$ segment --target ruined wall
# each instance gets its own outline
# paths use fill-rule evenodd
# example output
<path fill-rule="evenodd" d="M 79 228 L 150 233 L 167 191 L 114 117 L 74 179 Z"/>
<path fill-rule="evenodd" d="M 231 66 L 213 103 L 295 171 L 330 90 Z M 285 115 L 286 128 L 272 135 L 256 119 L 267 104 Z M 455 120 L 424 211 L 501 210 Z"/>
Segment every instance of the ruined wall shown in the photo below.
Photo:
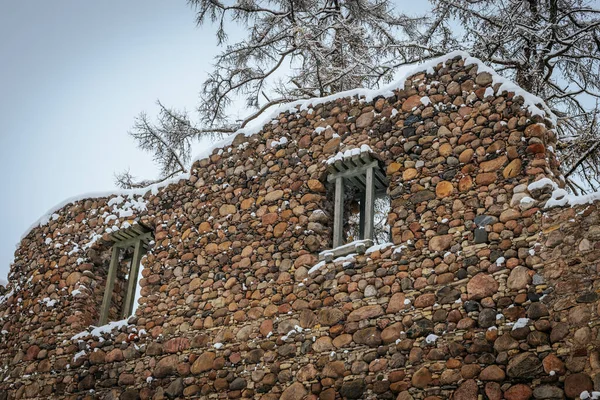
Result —
<path fill-rule="evenodd" d="M 478 399 L 577 398 L 583 390 L 600 389 L 598 341 L 598 268 L 600 228 L 597 204 L 547 209 L 545 204 L 556 192 L 553 124 L 518 90 L 507 92 L 498 77 L 463 57 L 451 58 L 408 78 L 396 91 L 371 99 L 348 97 L 308 103 L 292 111 L 283 111 L 257 133 L 240 134 L 193 165 L 190 176 L 148 193 L 79 200 L 57 211 L 49 222 L 33 229 L 20 244 L 10 276 L 9 293 L 0 298 L 1 349 L 0 398 L 135 398 L 390 399 Z M 394 243 L 328 263 L 318 263 L 318 252 L 331 248 L 332 190 L 326 186 L 326 160 L 338 152 L 368 144 L 385 163 L 392 208 L 388 218 Z M 106 271 L 101 260 L 109 246 L 106 233 L 133 222 L 136 217 L 154 230 L 154 244 L 143 260 L 142 298 L 135 316 L 111 331 L 86 328 L 97 321 Z"/>

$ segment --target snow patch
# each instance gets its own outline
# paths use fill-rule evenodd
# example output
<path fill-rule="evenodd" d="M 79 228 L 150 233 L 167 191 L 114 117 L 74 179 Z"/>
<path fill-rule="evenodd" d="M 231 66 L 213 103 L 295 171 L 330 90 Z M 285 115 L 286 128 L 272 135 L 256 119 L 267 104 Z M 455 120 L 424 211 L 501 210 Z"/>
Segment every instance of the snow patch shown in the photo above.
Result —
<path fill-rule="evenodd" d="M 552 180 L 548 178 L 543 178 L 539 180 L 534 182 L 533 182 L 527 186 L 527 188 L 530 192 L 534 190 L 545 189 L 543 188 L 550 187 L 556 189 L 558 188 L 557 184 Z"/>
<path fill-rule="evenodd" d="M 512 328 L 512 330 L 518 329 L 521 328 L 526 327 L 529 321 L 529 318 L 519 318 L 514 324 Z"/>
<path fill-rule="evenodd" d="M 334 156 L 325 161 L 329 165 L 333 164 L 338 161 L 340 161 L 344 159 L 351 158 L 357 155 L 364 153 L 372 153 L 373 151 L 370 146 L 364 144 L 359 148 L 355 148 L 347 150 L 343 152 L 339 152 Z"/>
<path fill-rule="evenodd" d="M 124 320 L 109 322 L 108 324 L 96 327 L 90 331 L 84 331 L 77 334 L 72 337 L 71 340 L 79 340 L 84 338 L 88 336 L 96 337 L 100 337 L 106 333 L 110 333 L 114 329 L 119 329 L 123 327 L 128 326 L 128 319 L 122 319 Z"/>
<path fill-rule="evenodd" d="M 435 343 L 438 339 L 440 337 L 434 334 L 429 334 L 425 339 L 426 343 L 431 344 Z"/>
<path fill-rule="evenodd" d="M 57 299 L 51 299 L 48 297 L 41 299 L 40 302 L 40 303 L 45 305 L 46 307 L 51 308 L 55 306 L 58 301 Z"/>
<path fill-rule="evenodd" d="M 369 254 L 374 252 L 376 251 L 380 251 L 393 246 L 393 243 L 388 242 L 386 243 L 380 244 L 369 247 L 365 252 L 365 254 Z"/>
<path fill-rule="evenodd" d="M 317 271 L 325 265 L 326 263 L 325 261 L 321 261 L 319 262 L 309 269 L 308 273 L 309 275 Z"/>
<path fill-rule="evenodd" d="M 555 189 L 552 193 L 551 198 L 545 203 L 545 208 L 550 208 L 560 206 L 568 206 L 572 207 L 578 205 L 589 204 L 594 202 L 600 200 L 600 192 L 595 192 L 585 195 L 579 195 L 569 194 L 566 190 L 562 189 Z"/>
<path fill-rule="evenodd" d="M 274 141 L 271 143 L 271 147 L 274 148 L 281 146 L 282 146 L 288 143 L 288 139 L 286 137 L 282 137 L 278 140 Z"/>
<path fill-rule="evenodd" d="M 73 360 L 74 362 L 76 361 L 81 357 L 86 355 L 86 354 L 85 350 L 82 350 L 78 352 L 73 356 Z"/>
<path fill-rule="evenodd" d="M 485 98 L 489 96 L 494 96 L 494 91 L 492 87 L 487 87 L 484 93 L 483 97 Z"/>
<path fill-rule="evenodd" d="M 590 399 L 595 400 L 600 399 L 600 391 L 593 391 L 590 393 L 586 390 L 582 392 L 581 392 L 579 396 L 580 399 L 585 400 Z M 553 373 L 556 371 L 551 371 L 551 375 L 555 375 Z"/>

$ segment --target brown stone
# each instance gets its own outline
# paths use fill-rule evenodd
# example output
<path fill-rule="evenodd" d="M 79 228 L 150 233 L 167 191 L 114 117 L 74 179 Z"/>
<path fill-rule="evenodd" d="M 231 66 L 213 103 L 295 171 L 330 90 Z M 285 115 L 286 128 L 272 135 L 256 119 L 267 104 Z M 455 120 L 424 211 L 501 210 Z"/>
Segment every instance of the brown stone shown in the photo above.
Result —
<path fill-rule="evenodd" d="M 491 381 L 502 382 L 505 378 L 505 374 L 503 370 L 499 366 L 495 365 L 490 365 L 483 369 L 483 370 L 480 374 L 479 378 L 484 381 Z"/>
<path fill-rule="evenodd" d="M 337 348 L 342 348 L 348 346 L 352 341 L 352 335 L 348 334 L 342 334 L 333 339 L 332 344 Z"/>
<path fill-rule="evenodd" d="M 324 153 L 331 154 L 331 153 L 335 153 L 338 149 L 341 142 L 341 139 L 338 137 L 336 137 L 331 139 L 324 145 L 323 149 Z"/>
<path fill-rule="evenodd" d="M 312 140 L 311 135 L 307 135 L 309 134 L 302 136 L 298 141 L 298 146 L 301 148 L 309 148 L 312 143 Z"/>
<path fill-rule="evenodd" d="M 106 354 L 103 350 L 96 349 L 90 353 L 89 356 L 89 360 L 91 364 L 100 364 L 105 362 Z"/>
<path fill-rule="evenodd" d="M 382 331 L 381 336 L 382 340 L 384 344 L 394 343 L 398 338 L 399 340 L 402 330 L 403 332 L 403 327 L 401 323 L 396 323 L 392 325 L 387 327 Z"/>
<path fill-rule="evenodd" d="M 359 128 L 364 128 L 369 126 L 372 124 L 374 117 L 374 112 L 370 111 L 362 114 L 357 118 L 356 123 L 356 127 Z"/>
<path fill-rule="evenodd" d="M 488 399 L 491 400 L 501 400 L 503 399 L 501 387 L 499 383 L 495 382 L 487 382 L 485 385 L 485 393 Z"/>
<path fill-rule="evenodd" d="M 219 212 L 221 216 L 226 216 L 237 213 L 237 209 L 235 205 L 229 204 L 225 204 L 220 207 Z"/>
<path fill-rule="evenodd" d="M 123 351 L 117 348 L 110 351 L 110 352 L 106 354 L 105 361 L 106 363 L 110 363 L 122 361 L 124 360 Z"/>
<path fill-rule="evenodd" d="M 453 396 L 453 400 L 477 400 L 478 398 L 479 389 L 475 380 L 472 379 L 468 379 L 460 385 L 456 391 L 455 391 Z"/>
<path fill-rule="evenodd" d="M 507 157 L 503 155 L 492 160 L 483 162 L 480 164 L 480 168 L 482 172 L 489 172 L 496 171 L 505 165 L 507 161 Z"/>
<path fill-rule="evenodd" d="M 344 313 L 340 310 L 336 308 L 324 308 L 319 311 L 318 318 L 319 323 L 325 326 L 330 326 L 334 325 L 340 321 L 344 318 Z"/>
<path fill-rule="evenodd" d="M 277 201 L 283 197 L 284 192 L 281 190 L 273 190 L 265 195 L 265 198 L 264 198 L 266 202 L 273 202 Z"/>
<path fill-rule="evenodd" d="M 525 267 L 521 266 L 516 266 L 518 267 L 513 268 L 511 272 L 507 281 L 507 288 L 514 290 L 519 290 L 524 289 L 530 284 L 532 279 L 529 273 L 529 269 Z"/>
<path fill-rule="evenodd" d="M 523 378 L 531 379 L 537 376 L 541 372 L 542 368 L 541 362 L 535 354 L 528 352 L 524 352 L 513 357 L 509 362 L 507 368 L 507 375 L 512 378 L 524 379 Z"/>
<path fill-rule="evenodd" d="M 177 370 L 178 361 L 178 357 L 176 355 L 172 355 L 163 358 L 158 361 L 153 371 L 153 375 L 158 378 L 163 378 L 172 375 L 174 375 Z"/>
<path fill-rule="evenodd" d="M 318 338 L 317 338 L 315 342 L 313 343 L 312 348 L 315 353 L 328 352 L 332 350 L 333 348 L 332 339 L 328 336 L 322 336 Z"/>
<path fill-rule="evenodd" d="M 323 375 L 326 377 L 335 378 L 339 378 L 344 376 L 345 370 L 344 362 L 342 361 L 334 361 L 332 362 L 328 362 L 323 369 Z"/>
<path fill-rule="evenodd" d="M 240 203 L 240 207 L 242 210 L 246 210 L 249 209 L 254 205 L 255 201 L 253 198 L 247 198 L 249 199 L 245 199 Z"/>
<path fill-rule="evenodd" d="M 467 285 L 467 292 L 470 299 L 475 300 L 479 300 L 491 296 L 497 292 L 499 285 L 497 281 L 491 275 L 483 273 L 479 273 L 470 279 Z"/>
<path fill-rule="evenodd" d="M 274 227 L 273 232 L 273 236 L 277 238 L 283 236 L 284 232 L 286 231 L 288 226 L 287 222 L 280 222 Z"/>
<path fill-rule="evenodd" d="M 419 95 L 412 95 L 403 102 L 401 107 L 404 112 L 408 112 L 421 105 L 421 96 Z"/>
<path fill-rule="evenodd" d="M 493 79 L 492 75 L 488 72 L 480 72 L 476 77 L 475 81 L 477 85 L 482 86 L 486 86 L 492 83 Z"/>
<path fill-rule="evenodd" d="M 565 364 L 557 356 L 551 353 L 544 358 L 542 362 L 544 370 L 549 375 L 552 371 L 560 375 L 563 375 L 565 371 Z"/>
<path fill-rule="evenodd" d="M 359 330 L 353 334 L 353 339 L 355 343 L 359 344 L 363 344 L 372 347 L 378 346 L 382 342 L 381 337 L 381 332 L 375 327 L 370 327 L 363 329 Z"/>
<path fill-rule="evenodd" d="M 513 160 L 504 168 L 503 173 L 504 178 L 508 179 L 513 178 L 517 176 L 521 173 L 522 163 L 521 158 L 517 158 Z"/>
<path fill-rule="evenodd" d="M 469 148 L 464 150 L 463 150 L 459 156 L 459 162 L 463 163 L 467 163 L 470 162 L 474 153 L 474 150 Z"/>
<path fill-rule="evenodd" d="M 307 364 L 298 370 L 296 377 L 299 382 L 304 382 L 313 380 L 317 375 L 319 373 L 313 364 Z"/>
<path fill-rule="evenodd" d="M 486 173 L 481 173 L 476 176 L 475 181 L 478 185 L 488 185 L 495 182 L 497 178 L 497 176 L 495 172 L 490 172 Z"/>
<path fill-rule="evenodd" d="M 473 185 L 473 181 L 471 177 L 467 175 L 462 177 L 459 181 L 458 187 L 459 191 L 463 192 L 469 190 Z"/>
<path fill-rule="evenodd" d="M 587 374 L 583 373 L 575 373 L 567 376 L 564 383 L 564 387 L 565 393 L 568 398 L 578 398 L 580 394 L 584 391 L 592 392 L 594 388 L 593 381 Z"/>
<path fill-rule="evenodd" d="M 319 180 L 314 179 L 310 179 L 307 184 L 310 190 L 320 192 L 324 192 L 326 191 L 325 187 L 321 181 Z"/>
<path fill-rule="evenodd" d="M 434 251 L 438 251 L 438 252 L 447 250 L 451 245 L 453 236 L 449 234 L 448 235 L 444 235 L 436 236 L 432 237 L 429 242 L 429 250 Z"/>
<path fill-rule="evenodd" d="M 371 319 L 384 314 L 382 307 L 379 305 L 371 305 L 369 306 L 365 306 L 351 312 L 348 317 L 348 321 L 359 321 Z"/>
<path fill-rule="evenodd" d="M 265 225 L 271 225 L 275 223 L 279 218 L 279 214 L 274 212 L 272 213 L 268 213 L 263 215 L 261 219 L 262 224 Z"/>
<path fill-rule="evenodd" d="M 504 392 L 504 396 L 506 400 L 528 400 L 532 397 L 533 392 L 530 387 L 524 384 L 517 384 L 512 386 Z"/>
<path fill-rule="evenodd" d="M 521 213 L 518 210 L 509 208 L 501 213 L 499 219 L 500 221 L 504 223 L 509 221 L 516 220 L 521 217 Z"/>
<path fill-rule="evenodd" d="M 439 154 L 444 157 L 446 157 L 452 154 L 453 150 L 453 146 L 449 143 L 443 143 L 439 148 Z"/>
<path fill-rule="evenodd" d="M 164 351 L 168 353 L 175 353 L 186 350 L 190 347 L 190 343 L 189 339 L 181 337 L 177 337 L 179 338 L 174 338 L 167 341 L 163 346 Z"/>
<path fill-rule="evenodd" d="M 509 333 L 505 333 L 497 338 L 494 344 L 494 348 L 497 352 L 501 352 L 516 349 L 519 345 L 518 341 L 513 338 Z"/>
<path fill-rule="evenodd" d="M 284 390 L 284 391 L 281 395 L 280 400 L 302 400 L 308 393 L 304 386 L 298 382 L 294 382 L 294 383 Z"/>
<path fill-rule="evenodd" d="M 389 164 L 387 168 L 387 174 L 389 174 L 390 175 L 395 173 L 400 170 L 402 166 L 401 164 L 396 162 L 393 162 Z"/>
<path fill-rule="evenodd" d="M 453 193 L 454 189 L 454 187 L 451 182 L 445 181 L 440 181 L 436 186 L 436 196 L 439 198 L 443 198 L 447 197 Z"/>
<path fill-rule="evenodd" d="M 386 312 L 387 314 L 391 314 L 396 313 L 406 308 L 405 300 L 405 296 L 404 293 L 399 292 L 397 293 L 396 293 L 391 297 L 387 307 Z"/>
<path fill-rule="evenodd" d="M 414 168 L 408 168 L 404 170 L 402 177 L 404 181 L 407 181 L 413 179 L 418 175 L 418 171 Z"/>
<path fill-rule="evenodd" d="M 411 380 L 412 386 L 422 389 L 428 386 L 432 381 L 432 375 L 430 371 L 425 366 L 416 371 L 413 375 Z"/>
<path fill-rule="evenodd" d="M 545 153 L 546 150 L 544 144 L 540 143 L 533 143 L 527 147 L 527 152 L 530 153 L 537 154 L 541 154 Z"/>
<path fill-rule="evenodd" d="M 433 306 L 436 302 L 436 295 L 432 293 L 427 293 L 419 296 L 415 299 L 414 303 L 414 307 L 419 308 L 423 308 Z"/>
<path fill-rule="evenodd" d="M 298 256 L 294 262 L 294 266 L 297 268 L 303 266 L 308 266 L 312 267 L 317 261 L 317 257 L 315 255 L 308 253 L 309 254 L 305 254 Z"/>
<path fill-rule="evenodd" d="M 265 319 L 261 324 L 259 330 L 261 334 L 263 337 L 267 337 L 269 334 L 273 332 L 273 321 L 269 319 Z"/>
<path fill-rule="evenodd" d="M 66 283 L 68 286 L 72 286 L 79 281 L 82 275 L 80 272 L 75 271 L 68 275 L 67 280 L 66 278 Z"/>
<path fill-rule="evenodd" d="M 216 354 L 212 352 L 204 352 L 198 357 L 192 365 L 191 370 L 190 368 L 191 373 L 196 375 L 201 373 L 207 371 L 211 370 L 213 366 L 213 363 L 216 357 Z"/>
<path fill-rule="evenodd" d="M 532 124 L 526 127 L 524 133 L 527 138 L 535 137 L 539 138 L 543 138 L 547 132 L 547 128 L 542 124 L 538 123 L 536 124 Z"/>

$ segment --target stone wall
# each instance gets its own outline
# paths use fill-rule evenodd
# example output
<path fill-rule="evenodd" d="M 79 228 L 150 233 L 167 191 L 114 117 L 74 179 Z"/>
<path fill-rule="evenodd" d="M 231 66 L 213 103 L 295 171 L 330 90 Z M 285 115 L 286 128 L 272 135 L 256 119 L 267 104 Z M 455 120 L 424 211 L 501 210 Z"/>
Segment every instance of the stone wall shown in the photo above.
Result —
<path fill-rule="evenodd" d="M 194 164 L 190 176 L 151 191 L 73 201 L 27 234 L 16 252 L 7 292 L 0 300 L 0 398 L 92 398 L 155 399 L 185 397 L 205 398 L 320 399 L 478 399 L 578 398 L 582 390 L 600 389 L 598 338 L 598 268 L 600 229 L 598 204 L 549 209 L 544 206 L 558 183 L 552 123 L 517 89 L 509 93 L 498 77 L 463 57 L 451 58 L 410 77 L 393 94 L 372 98 L 344 97 L 284 111 L 255 134 L 240 134 Z M 385 164 L 389 181 L 391 244 L 328 263 L 318 263 L 318 252 L 331 248 L 333 192 L 326 184 L 326 161 L 338 152 L 368 144 Z M 101 304 L 110 244 L 107 233 L 131 224 L 137 219 L 154 230 L 154 243 L 143 261 L 142 297 L 135 316 L 125 322 L 93 331 Z"/>

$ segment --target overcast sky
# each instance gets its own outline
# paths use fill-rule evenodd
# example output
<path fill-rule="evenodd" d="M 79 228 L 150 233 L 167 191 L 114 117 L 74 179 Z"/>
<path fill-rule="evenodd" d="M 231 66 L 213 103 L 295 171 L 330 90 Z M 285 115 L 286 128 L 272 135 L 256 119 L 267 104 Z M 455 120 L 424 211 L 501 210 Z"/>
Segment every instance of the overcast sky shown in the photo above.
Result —
<path fill-rule="evenodd" d="M 113 172 L 130 168 L 134 174 L 147 178 L 155 177 L 157 171 L 149 155 L 138 150 L 127 133 L 136 114 L 145 109 L 153 116 L 157 97 L 168 105 L 193 110 L 198 102 L 198 92 L 218 50 L 211 26 L 200 29 L 196 27 L 193 12 L 184 0 L 118 0 L 84 1 L 80 0 L 26 1 L 0 0 L 0 222 L 0 279 L 7 276 L 16 244 L 25 230 L 51 207 L 65 199 L 82 193 L 115 189 Z M 418 7 L 413 3 L 398 1 L 398 6 L 405 9 Z M 240 110 L 239 116 L 247 115 L 246 110 Z"/>
<path fill-rule="evenodd" d="M 66 198 L 85 192 L 114 189 L 113 173 L 130 167 L 133 173 L 146 177 L 154 177 L 156 170 L 149 155 L 139 151 L 126 133 L 136 115 L 142 110 L 155 111 L 154 101 L 159 98 L 167 104 L 193 109 L 197 102 L 199 88 L 218 50 L 211 33 L 196 28 L 193 13 L 184 0 L 89 1 L 73 0 L 41 1 L 16 1 L 0 0 L 0 182 L 0 221 L 0 277 L 5 277 L 17 243 L 25 230 L 51 207 Z"/>

